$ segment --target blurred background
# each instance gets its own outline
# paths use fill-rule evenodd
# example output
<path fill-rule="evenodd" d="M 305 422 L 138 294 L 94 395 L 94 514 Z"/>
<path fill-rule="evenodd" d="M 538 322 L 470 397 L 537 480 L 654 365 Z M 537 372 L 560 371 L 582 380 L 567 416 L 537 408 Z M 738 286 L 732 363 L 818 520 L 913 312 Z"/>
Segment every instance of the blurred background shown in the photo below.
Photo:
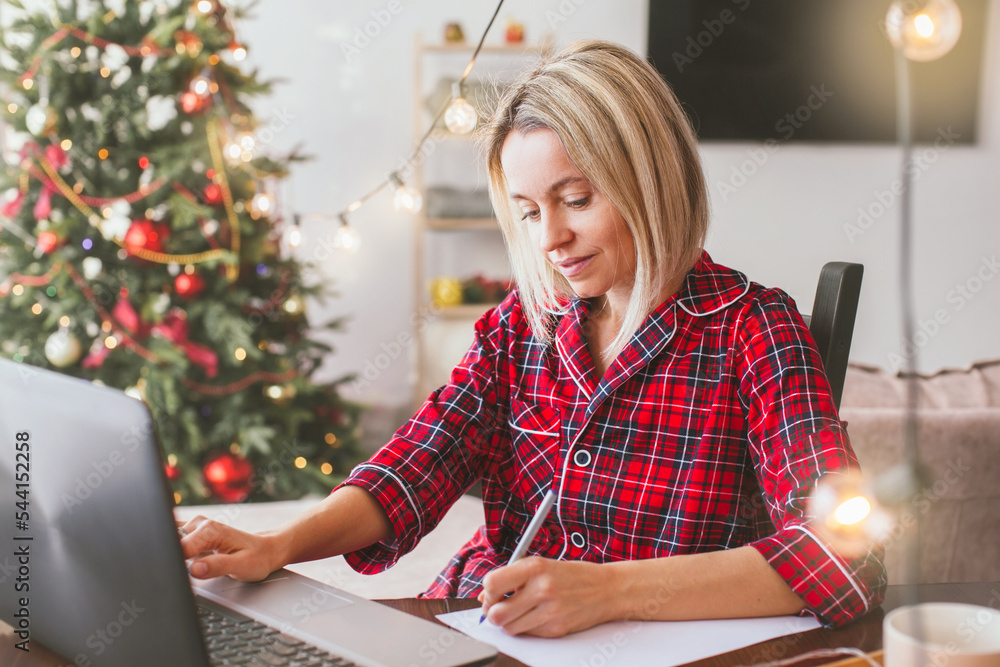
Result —
<path fill-rule="evenodd" d="M 849 62 L 829 74 L 830 80 L 808 80 L 809 73 L 784 76 L 779 63 L 807 58 L 794 50 L 816 42 L 815 33 L 794 41 L 797 17 L 761 24 L 752 11 L 776 2 L 702 2 L 702 16 L 687 12 L 696 3 L 582 0 L 506 1 L 486 44 L 502 45 L 508 22 L 522 24 L 525 44 L 537 44 L 548 36 L 557 47 L 577 39 L 598 38 L 619 42 L 645 55 L 651 46 L 662 51 L 656 63 L 679 90 L 689 73 L 695 90 L 713 85 L 711 68 L 755 44 L 768 51 L 756 74 L 774 73 L 761 81 L 757 97 L 733 85 L 711 91 L 738 116 L 752 107 L 760 115 L 758 95 L 787 106 L 751 138 L 705 138 L 700 147 L 711 195 L 712 223 L 707 247 L 715 260 L 745 272 L 753 281 L 785 289 L 805 312 L 811 308 L 819 268 L 831 259 L 864 263 L 865 273 L 851 359 L 896 372 L 912 348 L 900 336 L 898 301 L 898 203 L 891 189 L 900 177 L 900 150 L 893 144 L 891 50 L 876 25 L 886 7 L 865 1 L 873 20 L 839 16 L 823 46 Z M 339 212 L 406 161 L 418 136 L 415 107 L 425 95 L 414 92 L 417 76 L 426 92 L 434 88 L 428 68 L 439 67 L 458 77 L 469 53 L 448 62 L 417 62 L 415 43 L 442 44 L 447 23 L 458 23 L 473 45 L 493 13 L 495 3 L 428 0 L 280 3 L 263 0 L 240 26 L 250 62 L 264 76 L 284 79 L 256 111 L 259 117 L 288 119 L 273 140 L 277 150 L 303 143 L 315 160 L 295 166 L 283 192 L 283 205 L 302 212 Z M 920 370 L 929 373 L 1000 356 L 1000 284 L 997 254 L 1000 250 L 996 195 L 1000 177 L 1000 8 L 996 1 L 959 4 L 966 18 L 964 37 L 973 52 L 953 68 L 975 82 L 961 99 L 935 91 L 932 76 L 919 100 L 937 100 L 946 113 L 916 147 L 914 205 L 917 318 L 925 335 L 916 335 Z M 414 285 L 416 216 L 395 211 L 388 194 L 374 198 L 350 218 L 364 242 L 356 254 L 330 253 L 322 243 L 337 229 L 335 221 L 305 221 L 298 256 L 313 259 L 340 295 L 323 306 L 334 316 L 349 315 L 346 328 L 328 339 L 336 348 L 322 369 L 331 376 L 357 372 L 363 381 L 348 386 L 348 395 L 369 406 L 365 440 L 379 445 L 409 413 L 416 399 L 414 327 L 429 330 L 442 367 L 458 359 L 471 336 L 471 318 L 437 330 L 439 319 L 420 316 L 415 296 L 430 285 Z M 505 267 L 499 234 L 455 232 L 425 243 L 423 274 L 498 274 Z M 426 164 L 428 172 L 450 163 L 482 186 L 483 181 L 465 156 Z M 823 125 L 846 136 L 825 139 L 813 130 Z M 492 76 L 484 56 L 471 78 Z M 676 41 L 659 45 L 660 27 Z M 680 50 L 688 36 L 701 48 Z M 836 108 L 849 98 L 861 106 Z M 448 145 L 431 157 L 447 156 Z M 860 73 L 854 86 L 850 66 Z"/>

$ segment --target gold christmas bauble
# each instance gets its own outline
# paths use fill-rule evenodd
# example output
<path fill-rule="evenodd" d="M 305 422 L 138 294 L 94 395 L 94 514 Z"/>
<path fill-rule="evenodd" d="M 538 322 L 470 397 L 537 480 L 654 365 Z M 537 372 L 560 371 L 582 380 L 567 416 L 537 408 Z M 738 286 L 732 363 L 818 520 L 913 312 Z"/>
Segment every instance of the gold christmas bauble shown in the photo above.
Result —
<path fill-rule="evenodd" d="M 80 342 L 68 329 L 61 328 L 46 339 L 44 353 L 49 362 L 57 368 L 65 368 L 77 362 L 82 354 L 82 346 Z"/>

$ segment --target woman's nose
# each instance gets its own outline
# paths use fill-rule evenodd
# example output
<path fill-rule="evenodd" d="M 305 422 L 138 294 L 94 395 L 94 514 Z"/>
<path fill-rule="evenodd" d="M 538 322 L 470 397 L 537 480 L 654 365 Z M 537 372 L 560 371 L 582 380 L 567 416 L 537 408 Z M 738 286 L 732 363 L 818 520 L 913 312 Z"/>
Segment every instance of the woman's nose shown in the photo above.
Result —
<path fill-rule="evenodd" d="M 542 211 L 539 223 L 540 227 L 540 234 L 538 239 L 539 247 L 543 252 L 550 252 L 555 250 L 569 241 L 572 237 L 572 233 L 563 214 L 557 211 Z"/>

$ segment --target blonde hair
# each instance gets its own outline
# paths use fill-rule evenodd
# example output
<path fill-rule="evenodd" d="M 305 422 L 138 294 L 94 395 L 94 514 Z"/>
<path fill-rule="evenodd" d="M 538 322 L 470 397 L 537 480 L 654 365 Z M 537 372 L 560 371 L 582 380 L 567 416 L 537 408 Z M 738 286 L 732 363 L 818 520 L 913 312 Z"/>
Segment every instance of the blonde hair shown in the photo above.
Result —
<path fill-rule="evenodd" d="M 524 312 L 537 339 L 552 343 L 552 316 L 562 312 L 573 291 L 565 277 L 553 268 L 533 242 L 512 201 L 501 162 L 502 148 L 508 133 L 547 129 L 557 134 L 571 161 L 622 215 L 636 249 L 636 271 L 631 295 L 619 333 L 604 352 L 615 356 L 656 306 L 664 288 L 686 274 L 700 256 L 708 226 L 708 196 L 697 150 L 696 136 L 672 91 L 652 66 L 629 49 L 604 41 L 577 42 L 548 58 L 515 82 L 502 96 L 492 119 L 479 130 L 479 139 L 488 165 L 490 194 L 507 245 Z"/>

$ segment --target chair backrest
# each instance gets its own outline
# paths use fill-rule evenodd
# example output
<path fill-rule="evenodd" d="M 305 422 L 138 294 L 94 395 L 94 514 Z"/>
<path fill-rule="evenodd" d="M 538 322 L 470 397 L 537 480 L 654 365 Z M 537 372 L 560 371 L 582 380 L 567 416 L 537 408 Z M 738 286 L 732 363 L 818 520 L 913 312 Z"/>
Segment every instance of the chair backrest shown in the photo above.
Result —
<path fill-rule="evenodd" d="M 862 281 L 864 268 L 861 264 L 842 262 L 829 262 L 822 269 L 819 280 L 811 316 L 804 316 L 821 355 L 836 405 L 839 409 L 845 379 Z"/>

